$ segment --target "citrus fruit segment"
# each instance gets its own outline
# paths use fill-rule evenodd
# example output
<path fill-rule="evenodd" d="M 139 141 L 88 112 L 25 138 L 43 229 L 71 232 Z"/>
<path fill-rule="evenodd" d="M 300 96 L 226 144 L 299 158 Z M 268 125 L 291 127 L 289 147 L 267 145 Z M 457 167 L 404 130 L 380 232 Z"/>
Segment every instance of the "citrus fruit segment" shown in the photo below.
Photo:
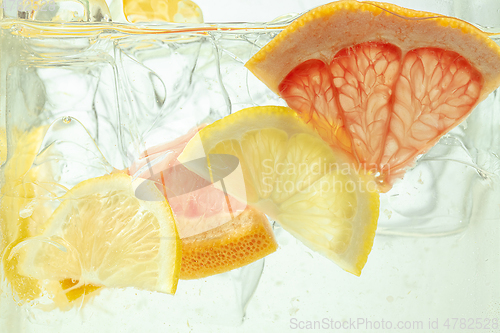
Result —
<path fill-rule="evenodd" d="M 152 183 L 147 187 L 155 201 L 144 201 L 136 198 L 130 176 L 120 173 L 91 179 L 81 182 L 62 197 L 62 202 L 42 228 L 42 235 L 26 240 L 18 245 L 20 254 L 19 269 L 23 274 L 39 280 L 62 281 L 62 287 L 66 293 L 83 286 L 88 286 L 84 290 L 98 286 L 122 288 L 129 287 L 152 291 L 175 293 L 179 274 L 181 253 L 180 243 L 173 217 L 167 202 Z M 72 285 L 66 281 L 74 281 Z"/>
<path fill-rule="evenodd" d="M 182 258 L 180 279 L 195 279 L 225 272 L 251 263 L 263 257 L 276 251 L 277 245 L 272 229 L 265 215 L 250 207 L 229 222 L 205 232 L 181 239 L 182 243 Z"/>
<path fill-rule="evenodd" d="M 469 114 L 475 106 L 500 85 L 500 48 L 484 32 L 461 20 L 430 13 L 415 11 L 384 3 L 344 0 L 319 7 L 298 18 L 248 61 L 246 67 L 275 92 L 281 95 L 292 109 L 298 112 L 305 121 L 312 124 L 321 136 L 333 147 L 347 152 L 358 165 L 378 173 L 382 191 L 389 189 L 394 180 L 402 176 L 406 168 L 413 163 L 415 157 L 428 149 Z"/>
<path fill-rule="evenodd" d="M 123 13 L 128 21 L 133 23 L 138 22 L 144 22 L 159 21 L 181 23 L 203 23 L 203 15 L 201 9 L 195 2 L 188 0 L 123 0 Z"/>
<path fill-rule="evenodd" d="M 181 279 L 192 279 L 201 278 L 225 272 L 246 265 L 264 257 L 277 249 L 277 244 L 270 224 L 266 216 L 224 192 L 214 184 L 189 170 L 182 164 L 178 162 L 177 158 L 191 138 L 197 134 L 199 129 L 193 129 L 186 134 L 171 142 L 148 149 L 141 156 L 128 170 L 129 174 L 154 181 L 158 188 L 168 200 L 174 214 L 182 245 Z"/>
<path fill-rule="evenodd" d="M 288 108 L 267 106 L 244 109 L 222 119 L 206 127 L 199 132 L 199 140 L 191 140 L 178 159 L 182 162 L 189 160 L 198 149 L 197 145 L 202 144 L 209 159 L 212 154 L 233 154 L 239 158 L 245 185 L 248 204 L 265 213 L 309 247 L 331 259 L 344 269 L 359 276 L 372 246 L 378 217 L 379 197 L 370 176 L 352 169 L 352 163 L 346 155 L 341 152 L 334 152 L 311 127 L 304 123 L 294 111 Z M 226 190 L 237 197 L 241 191 L 239 182 L 226 182 Z"/>
<path fill-rule="evenodd" d="M 37 198 L 47 196 L 42 187 L 32 185 L 39 175 L 38 170 L 32 167 L 43 140 L 47 128 L 43 126 L 34 128 L 29 131 L 22 131 L 15 128 L 10 133 L 12 137 L 11 142 L 17 143 L 12 147 L 8 147 L 12 154 L 3 168 L 4 176 L 4 182 L 1 189 L 1 205 L 0 209 L 1 247 L 3 272 L 20 302 L 32 301 L 40 296 L 41 290 L 37 280 L 20 274 L 18 268 L 18 256 L 13 256 L 9 259 L 13 249 L 18 243 L 34 235 L 36 222 L 48 217 L 51 212 L 43 205 L 37 204 Z M 22 214 L 23 210 L 30 212 L 29 216 Z"/>

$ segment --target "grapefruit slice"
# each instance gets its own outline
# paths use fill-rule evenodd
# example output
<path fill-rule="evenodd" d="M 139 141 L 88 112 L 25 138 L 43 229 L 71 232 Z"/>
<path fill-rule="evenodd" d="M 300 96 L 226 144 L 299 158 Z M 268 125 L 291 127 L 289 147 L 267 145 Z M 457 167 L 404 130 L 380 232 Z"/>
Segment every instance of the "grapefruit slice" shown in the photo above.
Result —
<path fill-rule="evenodd" d="M 270 223 L 265 215 L 220 190 L 212 183 L 186 168 L 183 164 L 179 163 L 177 159 L 187 144 L 198 132 L 199 128 L 193 130 L 171 142 L 148 149 L 128 170 L 129 174 L 142 178 L 153 180 L 159 189 L 168 200 L 174 214 L 182 246 L 182 255 L 180 279 L 197 279 L 221 273 L 244 266 L 262 258 L 276 251 L 277 245 Z"/>
<path fill-rule="evenodd" d="M 458 19 L 402 8 L 392 4 L 346 0 L 336 2 L 319 7 L 298 18 L 249 60 L 245 66 L 272 90 L 280 95 L 307 122 L 312 124 L 321 136 L 335 149 L 348 153 L 356 163 L 377 175 L 381 190 L 388 190 L 395 179 L 400 178 L 418 155 L 424 152 L 437 142 L 439 138 L 461 122 L 486 96 L 500 85 L 500 47 L 478 28 Z"/>

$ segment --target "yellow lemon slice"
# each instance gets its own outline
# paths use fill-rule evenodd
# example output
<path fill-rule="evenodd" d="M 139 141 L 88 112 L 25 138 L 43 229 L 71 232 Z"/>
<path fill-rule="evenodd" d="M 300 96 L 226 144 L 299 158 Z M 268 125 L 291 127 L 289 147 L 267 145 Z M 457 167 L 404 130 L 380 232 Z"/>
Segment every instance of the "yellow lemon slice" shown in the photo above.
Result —
<path fill-rule="evenodd" d="M 42 143 L 47 127 L 41 126 L 27 131 L 23 131 L 16 128 L 12 129 L 12 139 L 13 145 L 9 148 L 13 153 L 3 168 L 4 174 L 4 182 L 1 189 L 0 224 L 0 251 L 3 255 L 3 272 L 20 302 L 29 301 L 37 298 L 41 295 L 41 291 L 36 280 L 19 274 L 17 269 L 18 257 L 14 256 L 7 260 L 12 254 L 11 250 L 20 242 L 34 235 L 37 221 L 48 218 L 53 211 L 43 204 L 36 204 L 38 198 L 47 198 L 48 191 L 44 192 L 41 187 L 34 187 L 33 183 L 40 176 L 40 172 L 51 172 L 46 169 L 42 171 L 32 166 Z M 58 194 L 50 193 L 56 197 Z"/>
<path fill-rule="evenodd" d="M 283 107 L 266 106 L 244 109 L 220 120 L 202 129 L 188 144 L 178 159 L 183 163 L 198 157 L 201 145 L 210 160 L 210 156 L 234 155 L 239 159 L 243 181 L 226 181 L 225 187 L 228 193 L 242 200 L 246 199 L 248 203 L 280 223 L 283 227 L 307 246 L 332 260 L 345 270 L 359 276 L 372 246 L 377 223 L 379 207 L 379 197 L 374 180 L 368 175 L 353 169 L 351 160 L 340 151 L 336 152 L 324 142 L 314 130 L 303 122 L 293 110 Z M 241 189 L 244 180 L 245 190 Z"/>
<path fill-rule="evenodd" d="M 141 198 L 149 198 L 145 201 L 135 196 L 135 187 L 128 175 L 119 173 L 82 181 L 61 198 L 62 202 L 42 228 L 41 235 L 30 238 L 18 244 L 19 262 L 19 271 L 25 275 L 43 281 L 59 281 L 67 294 L 86 285 L 85 292 L 95 290 L 97 286 L 121 288 L 128 287 L 174 294 L 176 290 L 180 269 L 181 247 L 173 216 L 167 202 L 154 185 L 141 186 Z"/>

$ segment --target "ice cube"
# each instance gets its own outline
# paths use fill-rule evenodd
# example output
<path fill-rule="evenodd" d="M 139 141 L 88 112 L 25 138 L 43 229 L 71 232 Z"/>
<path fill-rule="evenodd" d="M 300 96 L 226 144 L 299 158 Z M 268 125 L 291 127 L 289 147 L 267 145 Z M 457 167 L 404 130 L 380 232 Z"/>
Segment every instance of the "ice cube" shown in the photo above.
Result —
<path fill-rule="evenodd" d="M 4 17 L 9 18 L 18 18 L 38 21 L 61 22 L 111 22 L 111 15 L 108 6 L 104 0 L 49 0 L 7 0 L 4 9 Z"/>

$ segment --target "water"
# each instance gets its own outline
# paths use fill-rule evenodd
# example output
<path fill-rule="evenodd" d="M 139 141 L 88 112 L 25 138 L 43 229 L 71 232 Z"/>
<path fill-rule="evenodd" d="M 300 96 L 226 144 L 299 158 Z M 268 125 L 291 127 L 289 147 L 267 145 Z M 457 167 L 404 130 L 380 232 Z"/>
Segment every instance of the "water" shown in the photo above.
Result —
<path fill-rule="evenodd" d="M 28 198 L 20 207 L 18 214 L 34 230 L 59 204 L 58 198 L 80 181 L 129 167 L 148 148 L 176 139 L 191 129 L 218 119 L 246 107 L 258 105 L 284 105 L 284 103 L 243 67 L 245 62 L 280 31 L 285 22 L 277 22 L 266 27 L 255 24 L 234 24 L 191 29 L 180 26 L 168 31 L 160 26 L 148 26 L 139 31 L 128 25 L 109 26 L 107 7 L 92 5 L 90 11 L 78 11 L 75 21 L 98 22 L 83 29 L 82 25 L 68 24 L 64 36 L 57 24 L 45 25 L 54 35 L 40 35 L 39 30 L 44 24 L 35 22 L 3 21 L 1 33 L 1 103 L 5 137 L 2 145 L 10 147 L 3 161 L 13 161 L 12 148 L 31 142 L 34 146 L 30 159 L 15 164 L 20 168 L 11 177 L 18 177 L 28 169 L 40 183 L 32 184 L 35 198 Z M 430 274 L 439 267 L 439 261 L 412 268 L 410 264 L 400 263 L 403 282 L 392 289 L 390 281 L 399 281 L 397 258 L 389 248 L 402 249 L 408 246 L 417 251 L 406 255 L 414 260 L 430 260 L 434 257 L 425 247 L 455 255 L 452 248 L 461 246 L 460 238 L 481 241 L 472 234 L 485 226 L 470 224 L 499 219 L 494 212 L 478 214 L 482 207 L 491 207 L 491 200 L 498 198 L 499 156 L 500 94 L 497 90 L 480 105 L 465 122 L 447 135 L 430 151 L 419 158 L 416 164 L 392 190 L 381 197 L 379 228 L 376 243 L 366 275 L 372 279 L 353 282 L 333 268 L 333 264 L 304 248 L 277 226 L 277 233 L 282 249 L 277 255 L 238 270 L 198 281 L 181 281 L 176 297 L 134 290 L 103 290 L 89 305 L 66 312 L 46 312 L 36 307 L 15 305 L 4 282 L 0 302 L 0 310 L 12 315 L 12 321 L 0 320 L 9 332 L 40 332 L 65 331 L 76 325 L 84 331 L 97 330 L 112 331 L 127 321 L 130 333 L 143 329 L 169 328 L 169 323 L 182 323 L 183 330 L 201 324 L 229 326 L 240 325 L 248 309 L 251 321 L 266 314 L 250 301 L 259 281 L 268 294 L 257 294 L 255 304 L 276 304 L 281 297 L 285 300 L 281 313 L 268 309 L 283 328 L 288 328 L 290 318 L 305 313 L 312 318 L 321 307 L 306 295 L 306 291 L 316 294 L 316 301 L 324 297 L 314 285 L 344 287 L 337 296 L 330 288 L 324 294 L 336 301 L 330 308 L 338 310 L 349 306 L 358 315 L 370 315 L 369 308 L 357 306 L 355 291 L 362 290 L 368 294 L 379 286 L 385 293 L 404 298 L 413 290 L 428 288 L 439 294 L 447 281 L 458 281 L 452 273 L 445 274 L 446 278 L 434 277 L 420 286 L 418 268 Z M 466 245 L 465 250 L 484 252 L 478 257 L 499 261 L 482 248 Z M 283 284 L 292 284 L 293 294 L 305 299 L 304 305 L 284 292 Z M 495 270 L 486 264 L 478 264 L 478 268 L 493 277 Z M 311 277 L 309 271 L 326 266 L 325 271 Z M 305 263 L 292 270 L 290 262 L 295 260 Z M 477 260 L 469 252 L 464 256 L 468 263 Z M 264 265 L 274 274 L 261 277 Z M 377 267 L 385 268 L 388 274 L 374 273 Z M 3 203 L 14 195 L 4 191 Z M 4 163 L 1 176 L 6 177 L 8 165 Z M 35 133 L 29 140 L 18 133 Z M 489 298 L 483 304 L 499 305 Z M 498 230 L 486 241 L 492 243 Z M 421 292 L 422 297 L 431 302 L 427 293 Z M 421 304 L 412 299 L 405 304 Z M 498 295 L 498 288 L 492 287 L 494 295 Z"/>
<path fill-rule="evenodd" d="M 98 31 L 90 38 L 95 42 L 84 47 L 66 47 L 62 50 L 40 44 L 38 39 L 21 39 L 20 54 L 26 54 L 7 68 L 7 89 L 14 92 L 8 95 L 7 106 L 12 111 L 7 122 L 22 130 L 45 125 L 57 126 L 56 119 L 74 119 L 97 145 L 96 149 L 113 168 L 122 169 L 129 167 L 147 149 L 175 139 L 191 130 L 243 108 L 258 105 L 284 105 L 283 101 L 250 74 L 243 66 L 250 57 L 278 33 L 279 29 L 266 32 L 257 30 L 237 31 L 244 26 L 235 25 L 235 31 L 203 31 L 157 34 L 129 35 L 116 30 L 111 34 Z M 412 235 L 441 235 L 462 231 L 467 226 L 473 202 L 469 190 L 475 182 L 488 186 L 487 178 L 492 178 L 496 171 L 480 167 L 477 160 L 484 157 L 471 146 L 474 136 L 465 133 L 477 133 L 482 126 L 476 119 L 486 104 L 496 105 L 492 100 L 497 95 L 492 95 L 473 114 L 467 122 L 454 130 L 426 155 L 420 157 L 416 165 L 392 191 L 382 196 L 382 212 L 379 224 L 381 233 Z M 69 38 L 65 37 L 53 37 L 65 45 Z M 5 40 L 17 40 L 15 36 L 6 33 Z M 456 182 L 454 174 L 462 174 L 460 182 Z M 88 161 L 87 167 L 102 168 Z M 62 155 L 73 150 L 68 147 L 63 149 Z M 82 162 L 86 160 L 85 155 L 79 155 Z M 75 168 L 66 166 L 67 172 Z M 91 177 L 99 173 L 86 173 Z"/>
<path fill-rule="evenodd" d="M 6 115 L 7 139 L 9 151 L 3 173 L 9 181 L 22 176 L 5 172 L 14 165 L 30 171 L 28 185 L 34 187 L 34 198 L 19 204 L 19 217 L 34 233 L 59 203 L 58 198 L 81 181 L 130 167 L 147 148 L 173 140 L 192 129 L 248 106 L 281 103 L 263 84 L 249 76 L 243 65 L 256 50 L 272 38 L 277 32 L 189 32 L 159 34 L 131 35 L 116 31 L 98 31 L 86 37 L 56 36 L 47 43 L 43 37 L 24 38 L 14 33 L 26 28 L 21 22 L 2 30 L 2 44 L 12 43 L 22 56 L 18 59 L 4 50 L 6 62 L 2 69 L 7 89 L 5 105 L 10 112 Z M 247 305 L 258 284 L 265 261 L 261 260 L 238 270 L 201 280 L 181 282 L 176 297 L 135 290 L 103 290 L 89 303 L 82 306 L 85 299 L 78 301 L 70 311 L 62 311 L 52 308 L 50 297 L 43 297 L 20 307 L 15 311 L 23 311 L 27 321 L 21 324 L 29 330 L 30 325 L 41 325 L 50 331 L 94 319 L 87 330 L 104 321 L 106 316 L 120 317 L 131 311 L 147 311 L 148 315 L 160 317 L 166 322 L 177 321 L 195 324 L 237 325 L 242 322 Z M 25 145 L 28 140 L 34 145 L 28 159 L 16 162 L 13 151 Z M 57 187 L 58 191 L 49 197 L 42 195 L 47 186 Z M 9 251 L 10 258 L 17 258 L 21 245 Z M 36 134 L 36 140 L 16 135 L 23 132 Z M 3 201 L 9 203 L 12 195 L 7 192 Z M 2 300 L 7 307 L 13 301 Z M 95 320 L 100 312 L 102 320 Z"/>

